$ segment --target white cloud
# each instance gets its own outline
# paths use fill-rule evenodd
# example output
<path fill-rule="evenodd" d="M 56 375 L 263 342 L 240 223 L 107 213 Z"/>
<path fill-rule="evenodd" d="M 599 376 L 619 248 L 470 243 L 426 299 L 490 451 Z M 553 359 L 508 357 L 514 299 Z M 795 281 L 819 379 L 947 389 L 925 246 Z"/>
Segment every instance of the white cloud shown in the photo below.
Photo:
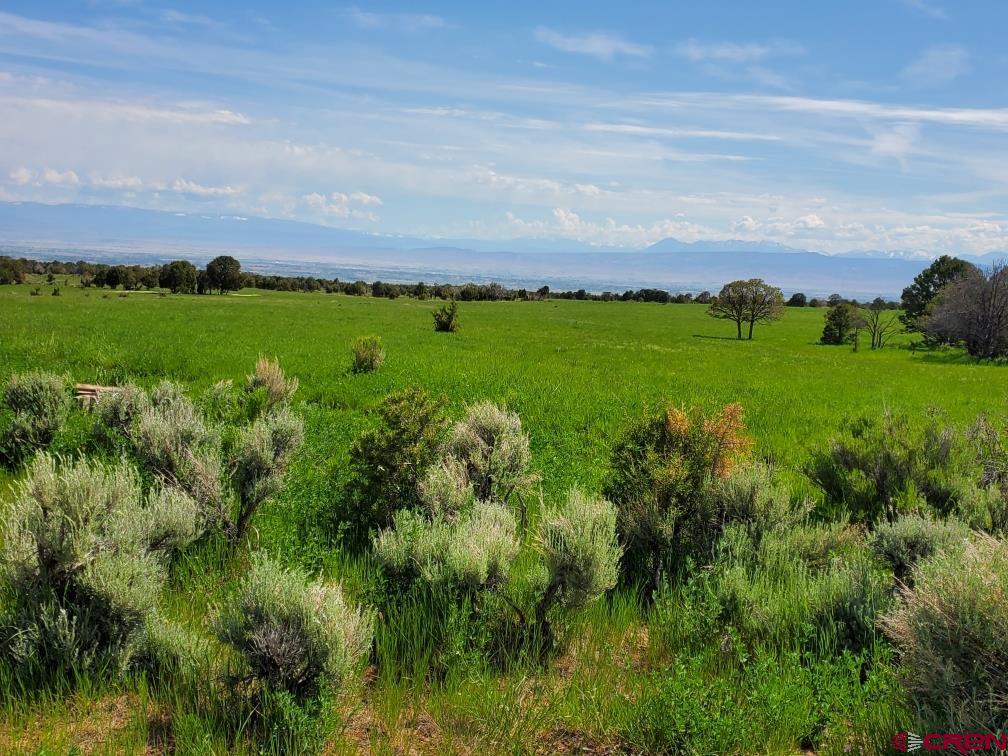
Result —
<path fill-rule="evenodd" d="M 105 177 L 99 176 L 93 176 L 90 181 L 91 186 L 103 189 L 139 189 L 143 184 L 142 180 L 138 177 L 134 176 L 109 176 Z"/>
<path fill-rule="evenodd" d="M 542 43 L 565 52 L 587 55 L 608 61 L 617 55 L 636 57 L 649 57 L 653 49 L 649 46 L 631 42 L 619 36 L 604 32 L 598 32 L 575 35 L 565 35 L 546 27 L 540 27 L 535 30 L 535 38 Z"/>
<path fill-rule="evenodd" d="M 176 178 L 168 188 L 174 192 L 202 197 L 228 197 L 240 194 L 239 190 L 231 186 L 211 186 L 203 185 L 193 181 L 181 178 Z"/>
<path fill-rule="evenodd" d="M 914 149 L 920 133 L 920 125 L 913 123 L 896 124 L 892 129 L 879 130 L 874 134 L 870 148 L 872 153 L 884 157 L 893 157 L 903 161 Z"/>
<path fill-rule="evenodd" d="M 346 11 L 348 16 L 354 24 L 363 29 L 390 29 L 408 32 L 418 32 L 447 27 L 449 25 L 445 19 L 439 16 L 428 14 L 398 13 L 382 13 L 362 10 L 358 8 L 351 8 Z"/>
<path fill-rule="evenodd" d="M 739 141 L 779 141 L 781 137 L 773 134 L 769 134 L 711 129 L 691 129 L 656 127 L 637 124 L 617 123 L 589 123 L 584 126 L 585 131 L 633 135 L 678 138 L 700 138 Z"/>
<path fill-rule="evenodd" d="M 750 63 L 760 61 L 768 57 L 784 55 L 796 55 L 804 53 L 804 48 L 794 43 L 783 41 L 776 41 L 764 43 L 702 42 L 691 38 L 677 44 L 673 49 L 676 54 L 693 62 Z"/>
<path fill-rule="evenodd" d="M 24 167 L 20 167 L 9 174 L 10 179 L 16 184 L 23 186 L 33 182 L 35 177 L 35 173 Z"/>
<path fill-rule="evenodd" d="M 549 219 L 524 220 L 509 210 L 506 214 L 507 226 L 512 233 L 535 238 L 558 238 L 573 239 L 595 245 L 607 245 L 633 247 L 643 247 L 669 237 L 690 241 L 705 238 L 713 238 L 713 230 L 685 220 L 663 219 L 650 224 L 621 223 L 608 217 L 601 221 L 588 220 L 569 208 L 558 207 L 553 209 Z"/>
<path fill-rule="evenodd" d="M 925 0 L 900 0 L 903 4 L 919 12 L 936 19 L 946 19 L 947 15 L 944 9 L 936 4 L 928 2 Z"/>
<path fill-rule="evenodd" d="M 62 171 L 46 168 L 39 179 L 43 183 L 57 185 L 75 186 L 80 184 L 80 180 L 77 174 L 73 170 Z"/>
<path fill-rule="evenodd" d="M 334 192 L 327 196 L 318 192 L 314 192 L 303 195 L 301 199 L 307 207 L 319 211 L 324 215 L 344 219 L 359 219 L 374 222 L 380 218 L 372 211 L 361 209 L 362 207 L 381 206 L 383 202 L 380 197 L 362 192 L 357 191 L 349 194 L 342 192 Z"/>
<path fill-rule="evenodd" d="M 948 83 L 971 71 L 969 52 L 961 46 L 950 44 L 932 46 L 926 50 L 914 61 L 902 70 L 901 78 L 910 85 L 918 87 L 936 86 Z"/>

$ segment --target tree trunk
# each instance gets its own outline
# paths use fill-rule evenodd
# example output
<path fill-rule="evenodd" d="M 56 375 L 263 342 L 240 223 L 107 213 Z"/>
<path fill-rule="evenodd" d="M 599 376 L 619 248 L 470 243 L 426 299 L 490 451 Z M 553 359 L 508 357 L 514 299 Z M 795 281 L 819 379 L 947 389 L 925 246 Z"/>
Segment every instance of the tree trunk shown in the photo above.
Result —
<path fill-rule="evenodd" d="M 753 336 L 754 321 L 750 320 L 749 323 L 748 336 L 748 340 L 752 340 Z"/>
<path fill-rule="evenodd" d="M 741 319 L 736 321 L 737 327 L 737 338 L 738 340 L 742 340 L 742 323 Z"/>

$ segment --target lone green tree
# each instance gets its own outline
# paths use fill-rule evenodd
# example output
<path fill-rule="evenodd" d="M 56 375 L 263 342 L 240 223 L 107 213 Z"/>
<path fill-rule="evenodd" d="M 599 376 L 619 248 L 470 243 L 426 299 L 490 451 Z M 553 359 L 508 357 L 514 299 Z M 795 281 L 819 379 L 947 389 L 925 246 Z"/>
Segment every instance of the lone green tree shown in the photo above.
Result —
<path fill-rule="evenodd" d="M 190 294 L 195 292 L 197 287 L 197 270 L 193 264 L 185 260 L 176 260 L 163 267 L 160 271 L 158 283 L 161 287 L 169 289 L 173 293 L 185 293 Z"/>
<path fill-rule="evenodd" d="M 825 321 L 820 343 L 828 345 L 839 345 L 853 342 L 857 331 L 866 325 L 857 307 L 847 302 L 842 301 L 829 309 L 826 314 Z"/>
<path fill-rule="evenodd" d="M 738 340 L 743 339 L 743 324 L 748 324 L 748 339 L 752 340 L 755 323 L 768 323 L 780 318 L 783 312 L 784 302 L 780 289 L 766 283 L 761 279 L 755 278 L 730 282 L 723 287 L 716 298 L 711 303 L 708 314 L 715 318 L 730 320 L 736 323 Z"/>
<path fill-rule="evenodd" d="M 206 270 L 208 286 L 210 290 L 216 290 L 222 294 L 228 291 L 238 291 L 241 287 L 241 267 L 239 261 L 229 255 L 221 255 L 208 262 Z"/>
<path fill-rule="evenodd" d="M 930 316 L 933 304 L 939 291 L 949 284 L 976 270 L 975 266 L 968 262 L 948 255 L 943 255 L 915 277 L 911 285 L 903 290 L 901 300 L 903 312 L 900 319 L 908 331 L 923 332 L 925 323 Z M 931 336 L 940 338 L 936 333 Z"/>

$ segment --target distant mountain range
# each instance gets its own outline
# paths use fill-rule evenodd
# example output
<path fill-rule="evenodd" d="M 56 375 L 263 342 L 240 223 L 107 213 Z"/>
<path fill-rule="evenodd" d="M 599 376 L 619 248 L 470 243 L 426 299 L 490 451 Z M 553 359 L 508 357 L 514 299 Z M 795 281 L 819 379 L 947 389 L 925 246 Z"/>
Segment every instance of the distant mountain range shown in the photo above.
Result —
<path fill-rule="evenodd" d="M 594 291 L 649 287 L 680 291 L 716 291 L 728 280 L 760 276 L 789 292 L 801 291 L 814 296 L 836 292 L 850 297 L 895 297 L 931 259 L 921 252 L 854 251 L 830 255 L 775 243 L 734 240 L 686 242 L 668 238 L 643 249 L 596 247 L 570 240 L 519 239 L 500 241 L 465 239 L 434 239 L 369 233 L 293 221 L 252 217 L 166 212 L 123 207 L 73 204 L 0 203 L 0 252 L 37 257 L 77 258 L 147 262 L 182 257 L 201 263 L 220 253 L 232 253 L 251 269 L 267 272 L 392 281 L 495 281 L 514 286 L 550 285 L 554 289 L 584 288 Z M 1008 254 L 994 253 L 980 257 L 961 256 L 982 264 Z"/>

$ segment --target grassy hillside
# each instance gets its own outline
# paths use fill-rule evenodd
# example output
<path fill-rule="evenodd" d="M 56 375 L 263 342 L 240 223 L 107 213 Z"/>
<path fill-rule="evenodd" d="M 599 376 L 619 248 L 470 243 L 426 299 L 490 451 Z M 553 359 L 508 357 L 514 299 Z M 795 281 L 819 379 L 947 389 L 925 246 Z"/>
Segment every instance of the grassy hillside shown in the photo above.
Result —
<path fill-rule="evenodd" d="M 775 325 L 757 327 L 754 341 L 735 341 L 733 324 L 708 318 L 705 306 L 563 301 L 461 304 L 458 334 L 434 333 L 430 302 L 251 291 L 225 296 L 163 296 L 156 293 L 111 293 L 62 285 L 60 295 L 28 296 L 33 285 L 0 287 L 0 379 L 33 367 L 67 374 L 76 382 L 154 384 L 167 377 L 198 392 L 223 377 L 241 381 L 259 355 L 271 356 L 301 382 L 295 407 L 305 417 L 307 438 L 282 491 L 256 518 L 253 542 L 281 559 L 342 580 L 353 597 L 365 602 L 375 567 L 366 556 L 351 556 L 320 535 L 327 514 L 338 504 L 349 445 L 373 421 L 370 412 L 387 393 L 416 383 L 446 397 L 456 417 L 472 401 L 491 398 L 517 411 L 531 438 L 533 466 L 541 477 L 544 502 L 552 504 L 574 485 L 593 492 L 601 489 L 612 443 L 633 419 L 666 403 L 713 408 L 740 402 L 758 455 L 774 462 L 799 496 L 818 496 L 802 473 L 811 449 L 832 437 L 845 417 L 891 409 L 920 418 L 936 409 L 956 423 L 1008 411 L 1008 372 L 998 366 L 970 364 L 954 352 L 913 352 L 904 336 L 882 351 L 819 346 L 823 310 L 789 309 Z M 329 748 L 334 752 L 574 752 L 583 747 L 611 753 L 663 747 L 688 752 L 858 751 L 909 725 L 887 652 L 805 662 L 802 650 L 772 655 L 757 648 L 729 661 L 714 648 L 670 655 L 667 638 L 689 632 L 673 601 L 647 623 L 631 592 L 619 590 L 579 615 L 569 630 L 576 642 L 548 669 L 493 670 L 464 665 L 438 681 L 392 669 L 392 648 L 424 643 L 423 623 L 435 621 L 417 607 L 380 619 L 378 679 L 367 679 L 342 698 Z M 17 681 L 4 673 L 0 751 L 65 752 L 76 746 L 89 751 L 255 752 L 258 746 L 195 681 L 156 685 L 134 677 L 124 683 L 83 681 L 66 692 L 19 696 Z M 245 552 L 229 559 L 210 546 L 191 551 L 174 566 L 162 613 L 209 638 L 208 619 L 248 564 Z M 350 373 L 350 345 L 357 336 L 379 334 L 388 356 L 377 374 Z"/>

